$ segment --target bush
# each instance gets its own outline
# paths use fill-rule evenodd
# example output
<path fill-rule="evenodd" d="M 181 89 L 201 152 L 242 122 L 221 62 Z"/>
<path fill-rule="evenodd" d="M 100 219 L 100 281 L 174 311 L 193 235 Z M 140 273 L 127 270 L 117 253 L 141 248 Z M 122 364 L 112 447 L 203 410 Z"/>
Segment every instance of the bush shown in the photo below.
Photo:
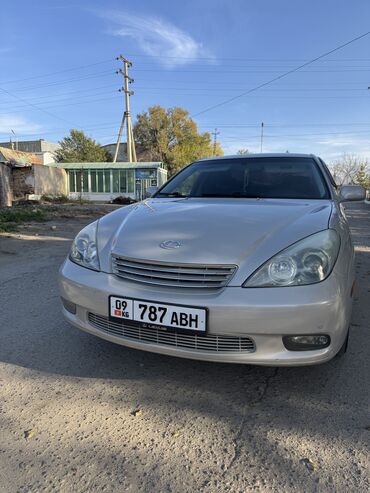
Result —
<path fill-rule="evenodd" d="M 70 200 L 68 196 L 63 194 L 59 195 L 43 195 L 41 196 L 41 200 L 45 202 L 56 203 L 66 203 L 70 202 Z"/>

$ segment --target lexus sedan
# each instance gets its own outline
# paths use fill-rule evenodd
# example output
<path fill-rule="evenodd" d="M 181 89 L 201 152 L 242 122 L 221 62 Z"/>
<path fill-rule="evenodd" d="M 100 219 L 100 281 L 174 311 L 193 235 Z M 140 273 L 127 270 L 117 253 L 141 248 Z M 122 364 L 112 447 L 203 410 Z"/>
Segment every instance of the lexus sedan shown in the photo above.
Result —
<path fill-rule="evenodd" d="M 147 200 L 119 209 L 88 225 L 75 238 L 71 250 L 60 271 L 60 290 L 64 315 L 70 323 L 87 332 L 112 342 L 130 347 L 174 356 L 219 362 L 271 365 L 307 365 L 325 362 L 346 351 L 355 278 L 353 246 L 342 202 L 364 199 L 364 188 L 357 186 L 337 187 L 324 162 L 314 155 L 290 154 L 253 154 L 199 160 L 185 167 Z"/>

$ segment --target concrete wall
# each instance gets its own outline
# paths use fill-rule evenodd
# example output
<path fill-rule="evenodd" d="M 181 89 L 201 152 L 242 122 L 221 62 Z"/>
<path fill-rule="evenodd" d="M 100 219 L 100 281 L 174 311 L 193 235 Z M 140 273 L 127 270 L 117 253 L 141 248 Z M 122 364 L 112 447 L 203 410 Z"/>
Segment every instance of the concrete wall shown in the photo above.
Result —
<path fill-rule="evenodd" d="M 77 192 L 69 192 L 69 198 L 71 199 L 78 200 L 82 198 L 84 200 L 96 202 L 109 202 L 116 198 L 121 197 L 127 197 L 135 200 L 135 193 L 99 193 L 93 192 L 95 193 L 81 192 L 83 193 Z"/>
<path fill-rule="evenodd" d="M 12 204 L 13 197 L 12 188 L 11 169 L 9 166 L 0 163 L 0 207 L 10 207 Z"/>
<path fill-rule="evenodd" d="M 65 170 L 41 165 L 33 165 L 32 167 L 14 168 L 12 170 L 12 184 L 14 200 L 21 199 L 25 199 L 27 195 L 35 195 L 33 196 L 49 195 L 53 196 L 58 195 L 67 195 L 67 174 Z"/>
<path fill-rule="evenodd" d="M 12 149 L 12 148 L 16 149 L 16 146 L 19 151 L 35 153 L 42 152 L 51 152 L 53 153 L 60 148 L 60 144 L 46 141 L 42 139 L 38 139 L 40 140 L 12 142 L 9 141 L 0 143 L 0 146 Z"/>
<path fill-rule="evenodd" d="M 34 185 L 34 195 L 67 195 L 68 190 L 67 185 L 67 174 L 65 170 L 60 168 L 51 167 L 45 166 L 33 165 Z"/>
<path fill-rule="evenodd" d="M 51 164 L 56 162 L 56 158 L 55 153 L 49 151 L 45 151 L 43 152 L 36 152 L 35 154 L 42 160 L 42 164 L 45 165 Z"/>

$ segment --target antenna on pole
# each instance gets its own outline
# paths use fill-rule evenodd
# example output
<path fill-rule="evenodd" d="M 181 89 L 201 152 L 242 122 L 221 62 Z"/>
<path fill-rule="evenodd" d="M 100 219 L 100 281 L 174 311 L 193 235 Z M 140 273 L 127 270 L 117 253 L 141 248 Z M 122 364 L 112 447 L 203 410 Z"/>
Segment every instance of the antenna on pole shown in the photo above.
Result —
<path fill-rule="evenodd" d="M 217 137 L 220 133 L 217 129 L 216 127 L 213 133 L 212 131 L 213 138 L 214 136 L 213 147 L 213 155 L 216 156 L 217 142 Z"/>
<path fill-rule="evenodd" d="M 261 136 L 260 151 L 262 154 L 263 150 L 263 146 L 264 130 L 264 124 L 265 123 L 261 122 Z"/>
<path fill-rule="evenodd" d="M 11 129 L 12 134 L 14 135 L 15 143 L 15 150 L 19 151 L 18 150 L 18 140 L 15 132 L 13 132 L 15 131 Z"/>
<path fill-rule="evenodd" d="M 130 109 L 130 96 L 134 95 L 134 92 L 129 90 L 129 85 L 135 81 L 128 74 L 128 69 L 132 66 L 131 62 L 121 55 L 119 55 L 116 59 L 123 62 L 123 69 L 121 68 L 116 71 L 117 74 L 122 74 L 124 79 L 124 86 L 118 90 L 125 93 L 125 110 L 122 119 L 118 135 L 115 153 L 113 160 L 113 163 L 117 161 L 122 134 L 124 126 L 126 122 L 127 138 L 127 156 L 128 162 L 137 162 L 135 144 L 134 140 Z"/>

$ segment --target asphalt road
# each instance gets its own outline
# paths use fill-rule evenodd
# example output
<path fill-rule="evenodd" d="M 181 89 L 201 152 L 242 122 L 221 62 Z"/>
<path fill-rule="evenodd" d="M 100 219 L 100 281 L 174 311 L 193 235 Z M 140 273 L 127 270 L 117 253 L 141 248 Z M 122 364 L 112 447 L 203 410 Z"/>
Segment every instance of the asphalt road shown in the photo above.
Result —
<path fill-rule="evenodd" d="M 58 268 L 69 248 L 72 237 L 88 218 L 77 218 L 56 223 L 58 229 L 52 230 L 49 223 L 24 230 L 20 237 L 0 238 L 0 491 L 21 493 L 47 491 L 70 492 L 244 492 L 248 491 L 279 492 L 366 492 L 370 489 L 368 452 L 370 435 L 369 397 L 370 352 L 370 205 L 361 204 L 348 208 L 357 252 L 358 281 L 349 350 L 345 357 L 320 366 L 301 368 L 273 368 L 205 363 L 167 357 L 129 349 L 106 342 L 70 327 L 61 317 L 56 282 Z"/>

